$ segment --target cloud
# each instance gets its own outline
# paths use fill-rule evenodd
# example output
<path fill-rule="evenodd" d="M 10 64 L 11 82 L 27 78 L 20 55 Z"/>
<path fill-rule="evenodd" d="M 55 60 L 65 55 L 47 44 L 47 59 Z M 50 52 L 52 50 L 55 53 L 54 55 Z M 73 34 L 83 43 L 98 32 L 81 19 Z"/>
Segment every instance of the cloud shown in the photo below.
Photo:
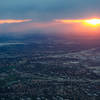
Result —
<path fill-rule="evenodd" d="M 14 23 L 19 23 L 33 21 L 30 19 L 19 20 L 11 19 L 7 19 L 3 20 L 0 20 L 0 24 L 7 24 L 5 23 L 9 24 Z"/>
<path fill-rule="evenodd" d="M 55 20 L 55 22 L 60 23 L 66 24 L 71 23 L 92 23 L 90 24 L 95 23 L 100 24 L 100 19 L 98 18 L 92 18 L 90 19 L 59 19 Z"/>
<path fill-rule="evenodd" d="M 79 19 L 61 19 L 59 20 L 55 20 L 55 22 L 59 23 L 63 23 L 67 24 L 70 23 L 82 23 L 86 21 L 87 20 L 81 19 L 77 20 Z"/>

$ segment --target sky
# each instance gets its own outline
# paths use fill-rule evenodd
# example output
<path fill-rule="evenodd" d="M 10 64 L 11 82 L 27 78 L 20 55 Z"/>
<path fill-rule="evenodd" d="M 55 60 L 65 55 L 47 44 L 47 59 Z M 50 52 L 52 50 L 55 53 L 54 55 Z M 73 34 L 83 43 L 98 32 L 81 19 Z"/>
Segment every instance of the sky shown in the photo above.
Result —
<path fill-rule="evenodd" d="M 55 20 L 70 19 L 81 19 L 96 18 L 100 18 L 100 0 L 0 0 L 0 33 L 13 32 L 21 33 L 21 32 L 25 33 L 32 32 L 48 32 L 46 33 L 55 32 L 62 32 L 66 33 L 71 32 L 88 32 L 86 31 L 92 32 L 96 30 L 98 30 L 98 28 L 92 28 L 92 31 L 89 25 L 88 27 L 83 25 L 82 25 L 79 23 L 66 23 L 68 24 L 58 22 Z"/>

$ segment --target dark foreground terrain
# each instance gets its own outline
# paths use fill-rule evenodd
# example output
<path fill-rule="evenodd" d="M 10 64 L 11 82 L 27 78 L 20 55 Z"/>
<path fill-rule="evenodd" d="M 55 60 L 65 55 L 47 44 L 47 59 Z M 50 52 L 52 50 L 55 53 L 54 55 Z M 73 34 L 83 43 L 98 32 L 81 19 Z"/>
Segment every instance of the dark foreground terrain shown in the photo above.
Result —
<path fill-rule="evenodd" d="M 36 35 L 34 36 L 30 36 L 24 39 L 10 39 L 6 37 L 6 39 L 1 38 L 0 47 L 0 100 L 100 100 L 100 40 L 95 40 L 95 42 L 94 43 L 92 39 L 86 40 L 78 40 L 77 38 L 73 39 L 60 37 L 44 36 L 40 36 Z"/>

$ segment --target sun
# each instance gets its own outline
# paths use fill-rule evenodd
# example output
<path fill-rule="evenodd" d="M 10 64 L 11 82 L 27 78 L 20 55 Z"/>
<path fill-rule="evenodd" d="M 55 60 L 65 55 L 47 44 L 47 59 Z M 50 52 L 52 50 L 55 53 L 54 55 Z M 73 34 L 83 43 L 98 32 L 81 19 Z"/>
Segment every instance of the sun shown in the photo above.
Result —
<path fill-rule="evenodd" d="M 95 25 L 96 25 L 100 24 L 100 19 L 91 19 L 89 20 L 84 21 L 88 24 Z"/>

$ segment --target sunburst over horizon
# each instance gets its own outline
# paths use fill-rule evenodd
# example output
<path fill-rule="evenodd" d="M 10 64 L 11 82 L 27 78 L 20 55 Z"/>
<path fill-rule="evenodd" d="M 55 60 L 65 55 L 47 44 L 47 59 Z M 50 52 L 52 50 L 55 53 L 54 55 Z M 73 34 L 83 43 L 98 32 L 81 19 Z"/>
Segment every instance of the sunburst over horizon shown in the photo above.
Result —
<path fill-rule="evenodd" d="M 100 24 L 100 19 L 96 18 L 92 18 L 94 19 L 86 20 L 86 23 L 94 25 L 96 25 Z"/>
<path fill-rule="evenodd" d="M 95 26 L 100 24 L 100 18 L 92 18 L 88 19 L 59 19 L 55 20 L 56 22 L 65 24 L 76 23 L 80 23 L 84 24 L 85 23 L 86 24 L 95 25 Z"/>

